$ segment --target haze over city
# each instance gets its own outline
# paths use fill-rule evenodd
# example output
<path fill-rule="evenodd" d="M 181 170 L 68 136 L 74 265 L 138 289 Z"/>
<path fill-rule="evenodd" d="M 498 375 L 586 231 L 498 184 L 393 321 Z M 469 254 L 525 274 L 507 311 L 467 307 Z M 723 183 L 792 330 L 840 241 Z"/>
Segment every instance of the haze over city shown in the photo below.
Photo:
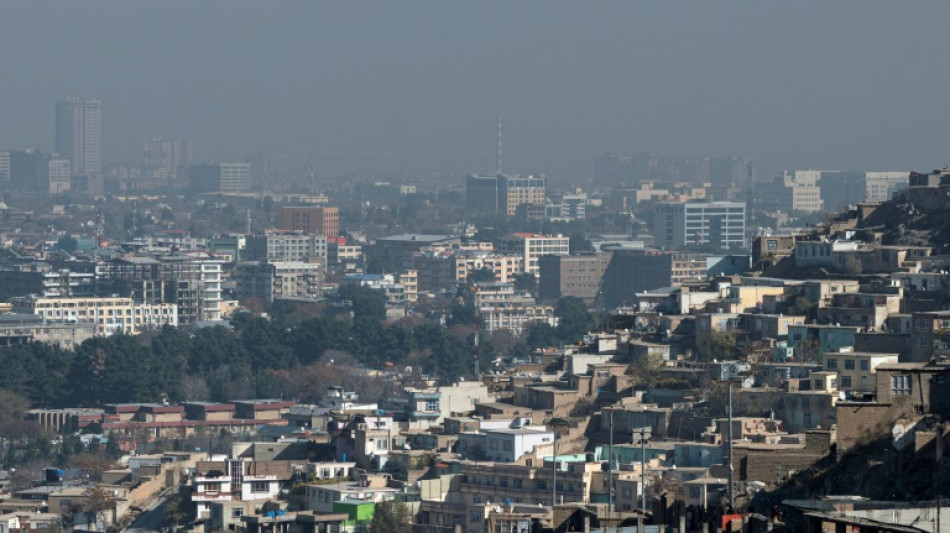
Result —
<path fill-rule="evenodd" d="M 950 39 L 943 26 L 950 16 L 948 3 L 844 2 L 672 2 L 484 2 L 453 4 L 437 2 L 137 2 L 9 3 L 0 8 L 0 99 L 0 139 L 5 147 L 52 146 L 53 101 L 67 96 L 95 97 L 103 102 L 103 163 L 137 163 L 143 140 L 157 135 L 194 139 L 198 160 L 229 160 L 260 152 L 283 156 L 302 169 L 312 154 L 320 171 L 367 172 L 402 170 L 464 173 L 493 170 L 496 115 L 503 115 L 506 168 L 517 172 L 542 171 L 561 179 L 591 174 L 591 159 L 607 151 L 682 156 L 745 155 L 754 159 L 765 176 L 786 168 L 929 168 L 946 164 L 948 106 L 944 92 L 950 81 L 945 55 Z"/>
<path fill-rule="evenodd" d="M 792 532 L 950 533 L 950 225 L 949 2 L 566 1 L 57 1 L 0 3 L 0 533 L 509 533 Z"/>

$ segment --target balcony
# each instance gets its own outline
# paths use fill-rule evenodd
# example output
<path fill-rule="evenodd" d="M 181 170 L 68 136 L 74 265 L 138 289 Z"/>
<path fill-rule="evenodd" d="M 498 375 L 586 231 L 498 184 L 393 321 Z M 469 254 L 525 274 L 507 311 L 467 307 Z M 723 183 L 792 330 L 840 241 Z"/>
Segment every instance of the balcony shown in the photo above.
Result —
<path fill-rule="evenodd" d="M 243 482 L 262 481 L 270 481 L 277 482 L 277 475 L 243 475 Z"/>
<path fill-rule="evenodd" d="M 195 476 L 193 479 L 193 483 L 197 485 L 203 483 L 229 483 L 233 480 L 231 476 Z"/>
<path fill-rule="evenodd" d="M 411 417 L 417 419 L 435 419 L 442 415 L 441 413 L 436 411 L 411 411 L 410 414 Z"/>
<path fill-rule="evenodd" d="M 201 492 L 195 491 L 197 492 L 192 492 L 191 497 L 192 501 L 196 502 L 225 501 L 230 501 L 234 499 L 232 492 L 209 491 Z"/>

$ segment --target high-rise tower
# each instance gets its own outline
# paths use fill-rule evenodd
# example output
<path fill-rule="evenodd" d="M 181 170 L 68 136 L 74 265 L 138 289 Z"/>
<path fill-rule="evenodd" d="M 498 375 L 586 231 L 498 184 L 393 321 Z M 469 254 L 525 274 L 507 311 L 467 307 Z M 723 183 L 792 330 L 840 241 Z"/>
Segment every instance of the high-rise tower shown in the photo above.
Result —
<path fill-rule="evenodd" d="M 101 174 L 101 102 L 96 99 L 72 98 L 56 101 L 55 127 L 56 126 L 55 148 L 57 153 L 69 160 L 72 175 L 92 176 Z"/>

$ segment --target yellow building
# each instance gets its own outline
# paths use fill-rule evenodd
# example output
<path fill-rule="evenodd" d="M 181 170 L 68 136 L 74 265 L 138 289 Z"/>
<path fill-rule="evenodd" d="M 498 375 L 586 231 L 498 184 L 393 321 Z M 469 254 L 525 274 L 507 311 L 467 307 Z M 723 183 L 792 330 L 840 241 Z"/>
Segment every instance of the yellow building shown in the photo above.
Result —
<path fill-rule="evenodd" d="M 898 353 L 840 352 L 829 352 L 822 355 L 822 365 L 825 370 L 831 372 L 837 372 L 838 376 L 837 383 L 837 389 L 849 393 L 859 392 L 874 393 L 876 389 L 876 367 L 885 363 L 898 363 Z"/>

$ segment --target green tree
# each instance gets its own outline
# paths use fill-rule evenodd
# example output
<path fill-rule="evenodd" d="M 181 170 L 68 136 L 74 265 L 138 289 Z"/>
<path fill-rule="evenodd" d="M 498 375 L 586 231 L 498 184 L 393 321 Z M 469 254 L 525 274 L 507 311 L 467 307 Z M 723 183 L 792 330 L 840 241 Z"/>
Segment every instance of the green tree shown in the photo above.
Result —
<path fill-rule="evenodd" d="M 164 526 L 175 526 L 187 522 L 192 514 L 191 506 L 186 498 L 180 495 L 175 495 L 166 500 L 164 507 Z"/>
<path fill-rule="evenodd" d="M 560 344 L 556 329 L 545 323 L 534 323 L 528 326 L 526 343 L 529 348 L 544 348 L 554 346 Z"/>
<path fill-rule="evenodd" d="M 590 331 L 596 327 L 596 322 L 593 314 L 589 312 L 586 305 L 582 299 L 577 297 L 564 297 L 559 300 L 554 314 L 559 318 L 559 323 L 556 329 L 556 333 L 559 339 L 564 343 L 573 343 L 579 340 Z"/>
<path fill-rule="evenodd" d="M 177 328 L 166 326 L 156 334 L 152 334 L 147 337 L 148 347 L 155 359 L 155 378 L 163 384 L 162 390 L 171 401 L 183 401 L 181 386 L 186 376 L 188 365 L 188 358 L 191 348 L 191 339 L 188 334 Z"/>
<path fill-rule="evenodd" d="M 188 367 L 190 372 L 206 376 L 211 371 L 226 365 L 236 365 L 240 366 L 249 365 L 250 358 L 244 346 L 233 332 L 221 326 L 216 326 L 211 328 L 202 328 L 195 332 L 194 336 L 191 340 L 190 352 L 188 356 Z"/>
<path fill-rule="evenodd" d="M 260 317 L 250 317 L 242 326 L 239 332 L 241 340 L 250 359 L 251 368 L 255 371 L 259 371 L 263 369 L 282 369 L 291 368 L 295 364 L 293 350 L 288 341 L 288 328 L 280 322 Z"/>
<path fill-rule="evenodd" d="M 637 359 L 631 366 L 632 373 L 637 380 L 638 385 L 642 385 L 648 388 L 652 387 L 658 380 L 662 371 L 665 366 L 665 362 L 660 354 L 652 353 L 646 353 Z"/>
<path fill-rule="evenodd" d="M 354 314 L 354 318 L 368 318 L 380 321 L 384 321 L 386 317 L 385 304 L 385 293 L 380 289 L 375 289 L 357 284 L 350 283 L 340 285 L 338 292 L 338 296 L 344 300 L 350 302 Z"/>
<path fill-rule="evenodd" d="M 732 358 L 735 353 L 737 344 L 735 335 L 731 332 L 727 331 L 717 331 L 713 333 L 710 343 L 710 348 L 706 360 L 727 360 Z"/>
<path fill-rule="evenodd" d="M 459 324 L 470 325 L 474 325 L 476 319 L 477 311 L 475 304 L 467 301 L 463 303 L 456 301 L 452 306 L 450 313 L 450 325 Z"/>
<path fill-rule="evenodd" d="M 483 267 L 469 273 L 466 279 L 467 283 L 471 283 L 494 282 L 496 279 L 495 273 L 491 268 Z"/>
<path fill-rule="evenodd" d="M 515 289 L 519 291 L 524 291 L 535 292 L 537 289 L 537 278 L 533 273 L 525 272 L 515 276 L 514 283 Z"/>
<path fill-rule="evenodd" d="M 592 416 L 596 410 L 595 402 L 587 398 L 582 397 L 576 401 L 574 405 L 569 412 L 569 416 L 575 418 L 584 418 Z"/>
<path fill-rule="evenodd" d="M 412 533 L 412 514 L 410 509 L 405 503 L 393 500 L 376 503 L 373 519 L 370 530 L 374 533 Z"/>

